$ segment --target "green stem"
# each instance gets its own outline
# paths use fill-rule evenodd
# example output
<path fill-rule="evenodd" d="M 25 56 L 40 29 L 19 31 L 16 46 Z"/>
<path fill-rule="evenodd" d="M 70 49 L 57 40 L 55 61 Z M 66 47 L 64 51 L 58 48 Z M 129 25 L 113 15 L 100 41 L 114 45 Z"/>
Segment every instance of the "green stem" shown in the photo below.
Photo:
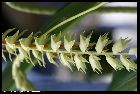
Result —
<path fill-rule="evenodd" d="M 24 60 L 24 56 L 20 54 L 19 54 L 14 61 L 12 65 L 12 76 L 15 81 L 16 87 L 21 91 L 35 91 L 35 89 L 31 83 L 27 78 L 25 73 L 21 70 L 20 65 L 23 60 Z"/>
<path fill-rule="evenodd" d="M 72 50 L 71 53 L 74 54 L 87 54 L 100 55 L 130 55 L 130 54 L 126 52 L 122 52 L 115 54 L 112 53 L 114 52 L 110 52 L 98 53 L 96 51 L 92 51 L 82 52 L 79 50 Z M 69 52 L 62 50 L 64 51 L 60 51 L 60 50 L 55 53 L 60 53 L 71 54 Z M 52 50 L 45 50 L 43 51 L 50 52 L 54 53 L 54 51 Z"/>
<path fill-rule="evenodd" d="M 114 52 L 106 52 L 98 53 L 95 51 L 91 51 L 83 52 L 80 50 L 72 50 L 71 53 L 73 54 L 77 53 L 78 54 L 87 54 L 100 55 L 133 55 L 135 54 L 131 54 L 127 52 L 122 52 L 115 54 L 112 53 Z M 64 53 L 69 54 L 69 52 L 68 51 L 59 49 L 57 52 L 55 52 L 50 48 L 46 47 L 48 48 L 44 48 L 43 51 L 47 52 L 58 53 Z M 31 46 L 33 47 L 29 46 L 29 48 L 28 46 L 29 50 L 38 50 L 36 46 Z M 14 46 L 17 48 L 17 49 L 22 47 L 21 46 L 20 44 Z M 1 45 L 5 46 L 8 45 L 4 43 Z"/>

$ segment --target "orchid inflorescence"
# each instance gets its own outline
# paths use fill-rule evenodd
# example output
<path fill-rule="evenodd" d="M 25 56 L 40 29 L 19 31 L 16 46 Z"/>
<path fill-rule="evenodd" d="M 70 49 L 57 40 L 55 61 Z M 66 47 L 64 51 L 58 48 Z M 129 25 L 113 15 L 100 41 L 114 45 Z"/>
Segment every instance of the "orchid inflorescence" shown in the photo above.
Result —
<path fill-rule="evenodd" d="M 100 73 L 98 72 L 102 73 L 102 67 L 99 61 L 100 60 L 99 55 L 103 55 L 105 56 L 108 63 L 116 70 L 120 70 L 125 68 L 129 71 L 131 70 L 136 71 L 137 69 L 137 64 L 132 60 L 129 58 L 128 57 L 129 55 L 133 55 L 137 56 L 136 51 L 137 51 L 136 48 L 132 48 L 128 51 L 130 52 L 124 52 L 123 50 L 127 48 L 131 39 L 127 38 L 121 38 L 115 42 L 112 48 L 112 52 L 107 52 L 106 48 L 105 50 L 104 48 L 113 41 L 108 39 L 108 33 L 103 34 L 105 35 L 100 35 L 99 39 L 98 39 L 97 43 L 90 43 L 90 39 L 92 35 L 93 32 L 92 32 L 86 37 L 85 37 L 82 35 L 80 35 L 80 42 L 78 43 L 75 42 L 75 40 L 68 39 L 65 35 L 64 38 L 64 43 L 61 43 L 63 42 L 59 40 L 58 36 L 54 35 L 43 35 L 39 37 L 34 35 L 32 33 L 26 38 L 19 39 L 19 31 L 18 31 L 12 36 L 6 37 L 7 35 L 8 34 L 14 30 L 15 29 L 8 29 L 2 36 L 2 44 L 6 49 L 9 54 L 9 57 L 12 62 L 11 55 L 12 54 L 17 55 L 17 52 L 24 56 L 25 60 L 30 63 L 34 65 L 34 64 L 31 58 L 31 52 L 38 62 L 39 65 L 45 67 L 44 54 L 46 55 L 50 63 L 54 64 L 58 67 L 58 63 L 53 59 L 55 58 L 59 58 L 63 65 L 69 68 L 70 68 L 71 71 L 73 71 L 73 66 L 76 66 L 78 70 L 86 73 L 86 68 L 87 70 L 86 63 L 90 63 L 93 70 L 95 72 Z M 46 42 L 49 36 L 51 36 L 51 43 L 49 46 Z M 6 61 L 6 58 L 4 54 L 4 47 L 2 50 L 2 56 L 5 61 Z M 92 45 L 95 45 L 95 51 L 88 50 L 94 46 Z M 117 58 L 113 56 L 118 55 L 120 56 L 120 60 Z M 84 56 L 84 55 L 88 55 L 89 59 L 87 60 Z"/>

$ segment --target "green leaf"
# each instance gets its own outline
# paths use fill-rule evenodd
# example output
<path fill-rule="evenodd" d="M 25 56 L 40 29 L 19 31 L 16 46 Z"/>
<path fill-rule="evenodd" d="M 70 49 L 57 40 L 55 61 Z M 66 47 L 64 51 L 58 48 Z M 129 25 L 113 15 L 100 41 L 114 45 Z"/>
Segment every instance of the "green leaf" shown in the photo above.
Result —
<path fill-rule="evenodd" d="M 107 3 L 108 2 L 92 2 L 94 3 L 88 2 L 75 2 L 71 3 L 67 6 L 62 9 L 58 10 L 57 14 L 56 12 L 57 15 L 53 16 L 44 27 L 42 30 L 42 34 L 47 34 L 55 30 L 57 30 L 57 32 L 60 32 L 56 29 L 58 28 L 73 20 L 89 13 L 92 11 L 97 9 Z"/>
<path fill-rule="evenodd" d="M 137 72 L 132 72 L 134 71 L 129 72 L 126 70 L 122 70 L 120 71 L 114 72 L 112 81 L 108 88 L 109 91 L 133 91 L 137 89 Z"/>
<path fill-rule="evenodd" d="M 7 65 L 3 72 L 2 73 L 2 90 L 5 91 L 9 91 L 7 90 L 11 91 L 9 90 L 15 90 L 14 80 L 12 78 L 12 70 L 11 72 L 12 68 L 12 62 L 11 64 L 7 64 Z"/>
<path fill-rule="evenodd" d="M 3 70 L 2 75 L 2 90 L 7 91 L 11 91 L 16 90 L 15 84 L 13 79 L 12 78 L 12 70 L 11 72 L 12 68 L 12 63 L 8 64 L 7 64 L 6 68 Z M 22 63 L 21 66 L 21 70 L 25 71 L 26 73 L 30 71 L 33 66 L 32 64 L 26 63 Z M 34 58 L 34 62 L 36 65 L 36 61 Z"/>
<path fill-rule="evenodd" d="M 35 5 L 30 3 L 26 3 L 26 4 L 22 2 L 23 3 L 11 2 L 6 2 L 7 5 L 12 8 L 16 10 L 28 13 L 39 14 L 52 15 L 59 9 L 56 7 L 46 7 Z"/>
<path fill-rule="evenodd" d="M 31 4 L 27 4 L 26 2 L 26 4 L 22 3 L 12 2 L 6 2 L 7 5 L 12 8 L 16 10 L 28 13 L 39 14 L 47 15 L 51 15 L 55 14 L 58 9 L 58 7 L 50 7 L 44 6 L 46 7 Z M 137 8 L 135 7 L 117 7 L 119 6 L 115 7 L 114 6 L 112 7 L 105 7 L 98 9 L 100 10 L 95 10 L 96 13 L 105 13 L 116 12 L 114 13 L 118 12 L 116 13 L 123 12 L 124 14 L 124 12 L 128 13 L 126 12 L 131 13 L 132 12 L 133 13 L 137 12 Z"/>
<path fill-rule="evenodd" d="M 12 69 L 12 76 L 15 82 L 17 89 L 23 91 L 31 91 L 35 90 L 35 89 L 31 82 L 27 79 L 26 75 L 23 70 L 21 70 L 20 66 L 24 59 L 24 56 L 22 54 L 18 54 L 14 61 L 13 60 Z"/>

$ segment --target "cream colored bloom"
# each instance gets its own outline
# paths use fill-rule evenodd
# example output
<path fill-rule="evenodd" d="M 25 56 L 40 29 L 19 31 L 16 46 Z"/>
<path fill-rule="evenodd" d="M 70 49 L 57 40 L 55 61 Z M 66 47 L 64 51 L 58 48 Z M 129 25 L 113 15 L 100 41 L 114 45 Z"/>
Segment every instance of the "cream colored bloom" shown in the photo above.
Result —
<path fill-rule="evenodd" d="M 49 35 L 42 35 L 42 36 L 38 38 L 37 37 L 33 38 L 35 39 L 35 43 L 37 48 L 39 51 L 43 51 L 44 47 L 45 42 L 46 43 L 48 36 Z"/>
<path fill-rule="evenodd" d="M 95 48 L 97 52 L 98 53 L 100 53 L 104 50 L 102 49 L 113 41 L 109 40 L 109 38 L 107 38 L 108 33 L 106 34 L 105 34 L 101 36 L 100 36 L 98 40 Z"/>
<path fill-rule="evenodd" d="M 87 69 L 85 63 L 86 60 L 82 57 L 81 57 L 77 54 L 75 54 L 74 59 L 76 66 L 79 72 L 80 70 L 86 73 L 85 69 L 86 70 Z M 84 62 L 83 63 L 83 61 L 84 61 Z"/>
<path fill-rule="evenodd" d="M 117 40 L 115 44 L 113 45 L 112 50 L 114 54 L 116 54 L 122 51 L 126 48 L 127 48 L 129 43 L 131 40 L 132 39 L 124 38 L 126 39 L 119 38 L 121 39 Z"/>
<path fill-rule="evenodd" d="M 43 66 L 45 67 L 44 56 L 43 56 L 43 53 L 41 53 L 40 51 L 37 50 L 32 50 L 32 53 L 33 53 L 34 57 L 36 58 L 40 66 L 42 66 L 41 62 L 43 63 Z M 41 62 L 40 61 L 41 61 Z"/>
<path fill-rule="evenodd" d="M 116 58 L 114 58 L 108 55 L 106 55 L 106 59 L 109 64 L 116 70 L 122 70 L 120 69 L 124 68 L 120 61 Z"/>
<path fill-rule="evenodd" d="M 55 64 L 57 66 L 59 65 L 52 59 L 55 57 L 52 53 L 46 52 L 46 55 L 50 63 Z"/>
<path fill-rule="evenodd" d="M 14 28 L 12 29 L 10 29 L 6 30 L 4 34 L 2 34 L 2 41 L 4 41 L 7 35 L 8 34 L 14 30 L 16 29 Z"/>
<path fill-rule="evenodd" d="M 64 35 L 64 45 L 65 49 L 69 52 L 71 51 L 72 47 L 74 44 L 75 40 L 68 42 L 68 41 Z"/>
<path fill-rule="evenodd" d="M 57 42 L 54 35 L 52 35 L 51 38 L 51 47 L 55 53 L 59 48 L 61 43 L 61 41 L 59 41 Z"/>
<path fill-rule="evenodd" d="M 27 62 L 33 64 L 35 67 L 35 65 L 32 61 L 30 55 L 30 51 L 27 51 L 22 48 L 19 48 L 19 53 L 24 57 Z"/>
<path fill-rule="evenodd" d="M 24 38 L 19 40 L 22 48 L 26 51 L 30 50 L 29 49 L 28 45 L 29 46 L 30 45 L 33 38 L 33 33 L 32 33 L 27 37 L 29 38 Z"/>
<path fill-rule="evenodd" d="M 92 31 L 88 37 L 87 35 L 87 38 L 81 35 L 80 36 L 80 45 L 79 46 L 81 51 L 84 52 L 86 51 L 88 46 L 89 46 L 90 39 L 92 34 Z"/>
<path fill-rule="evenodd" d="M 15 50 L 16 48 L 14 43 L 15 43 L 18 38 L 19 31 L 18 31 L 12 36 L 10 36 L 6 38 L 5 39 L 7 46 L 11 47 L 10 48 Z"/>
<path fill-rule="evenodd" d="M 102 67 L 101 67 L 100 62 L 99 62 L 100 58 L 96 56 L 91 55 L 89 56 L 89 61 L 94 72 L 97 72 L 98 73 L 98 71 L 102 73 L 101 70 L 102 70 Z M 97 70 L 99 70 L 97 71 Z"/>
<path fill-rule="evenodd" d="M 121 55 L 120 58 L 120 59 L 122 63 L 126 68 L 129 72 L 131 70 L 136 71 L 137 67 L 137 64 L 131 60 L 127 58 L 129 57 Z"/>
<path fill-rule="evenodd" d="M 70 71 L 73 71 L 70 63 L 72 63 L 68 61 L 71 59 L 67 56 L 61 53 L 60 55 L 60 59 L 63 65 L 66 66 L 72 70 Z"/>

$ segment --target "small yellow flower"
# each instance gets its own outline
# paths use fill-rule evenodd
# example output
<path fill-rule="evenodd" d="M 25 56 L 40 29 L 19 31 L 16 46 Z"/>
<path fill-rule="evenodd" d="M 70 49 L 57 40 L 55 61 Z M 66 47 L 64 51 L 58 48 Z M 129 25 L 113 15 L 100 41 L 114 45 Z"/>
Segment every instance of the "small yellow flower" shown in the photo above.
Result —
<path fill-rule="evenodd" d="M 19 48 L 19 53 L 24 57 L 26 61 L 30 63 L 31 61 L 31 65 L 32 63 L 35 67 L 35 65 L 32 61 L 30 55 L 30 51 L 27 51 L 22 48 Z"/>
<path fill-rule="evenodd" d="M 33 33 L 32 33 L 27 37 L 29 38 L 24 38 L 19 40 L 22 48 L 26 51 L 30 50 L 29 49 L 28 45 L 29 46 L 30 45 L 33 38 L 32 35 L 33 37 Z"/>
<path fill-rule="evenodd" d="M 38 38 L 37 37 L 33 38 L 35 39 L 35 43 L 37 48 L 39 51 L 43 51 L 44 47 L 44 43 L 45 44 L 48 37 L 48 35 L 42 35 L 42 36 Z"/>
<path fill-rule="evenodd" d="M 122 63 L 126 68 L 129 72 L 131 70 L 136 71 L 137 67 L 137 64 L 131 60 L 127 58 L 129 57 L 121 55 L 120 58 L 120 59 Z"/>
<path fill-rule="evenodd" d="M 109 38 L 107 38 L 108 33 L 106 34 L 105 34 L 101 36 L 100 36 L 98 40 L 95 48 L 97 52 L 98 53 L 100 53 L 104 50 L 102 49 L 113 41 L 109 40 Z"/>
<path fill-rule="evenodd" d="M 101 59 L 99 57 L 91 55 L 89 56 L 89 61 L 91 65 L 94 72 L 97 72 L 98 73 L 98 71 L 100 72 L 103 73 L 101 72 L 102 68 L 99 61 Z M 97 71 L 97 70 L 99 70 Z M 96 70 L 97 69 L 97 70 Z"/>
<path fill-rule="evenodd" d="M 67 56 L 65 54 L 64 56 L 61 52 L 60 57 L 60 59 L 63 65 L 66 66 L 72 70 L 70 71 L 73 71 L 69 61 L 67 61 L 71 59 Z"/>
<path fill-rule="evenodd" d="M 85 69 L 87 69 L 85 63 L 86 60 L 82 57 L 78 57 L 80 56 L 77 54 L 75 54 L 74 59 L 75 63 L 77 67 L 77 68 L 79 72 L 81 68 L 81 71 L 86 73 Z M 84 59 L 81 59 L 82 58 Z M 84 61 L 84 62 L 83 63 L 83 61 Z"/>
<path fill-rule="evenodd" d="M 61 41 L 58 41 L 57 43 L 55 35 L 52 35 L 51 38 L 51 47 L 55 53 L 59 48 L 61 43 Z"/>
<path fill-rule="evenodd" d="M 106 59 L 109 64 L 116 70 L 122 70 L 120 69 L 124 68 L 120 61 L 116 58 L 114 58 L 108 55 L 106 55 Z"/>
<path fill-rule="evenodd" d="M 6 38 L 5 39 L 7 46 L 8 46 L 12 49 L 16 49 L 15 44 L 14 44 L 18 38 L 19 31 L 18 31 L 12 36 L 10 36 Z"/>
<path fill-rule="evenodd" d="M 8 34 L 14 30 L 16 29 L 14 28 L 12 29 L 10 29 L 6 30 L 4 34 L 2 34 L 2 40 L 3 42 L 6 37 L 7 35 Z"/>
<path fill-rule="evenodd" d="M 42 62 L 44 67 L 45 67 L 44 56 L 43 58 L 43 53 L 39 52 L 41 51 L 36 50 L 32 50 L 32 52 L 34 56 L 37 60 L 40 66 L 42 66 L 41 63 Z M 41 62 L 40 63 L 40 61 L 41 61 Z"/>
<path fill-rule="evenodd" d="M 46 52 L 46 55 L 50 63 L 54 64 L 54 65 L 58 66 L 58 64 L 52 59 L 55 57 L 52 53 Z"/>
<path fill-rule="evenodd" d="M 87 35 L 87 38 L 81 35 L 80 36 L 80 45 L 79 46 L 81 51 L 84 52 L 86 51 L 88 46 L 89 46 L 90 39 L 93 32 L 92 31 L 88 37 Z"/>
<path fill-rule="evenodd" d="M 115 44 L 113 45 L 112 50 L 114 54 L 116 54 L 122 51 L 126 48 L 127 48 L 129 43 L 131 40 L 132 39 L 124 38 L 126 39 L 119 38 L 121 39 L 117 40 Z"/>
<path fill-rule="evenodd" d="M 72 47 L 74 44 L 75 40 L 68 42 L 68 41 L 65 37 L 64 35 L 64 45 L 65 49 L 69 52 L 71 51 Z"/>

